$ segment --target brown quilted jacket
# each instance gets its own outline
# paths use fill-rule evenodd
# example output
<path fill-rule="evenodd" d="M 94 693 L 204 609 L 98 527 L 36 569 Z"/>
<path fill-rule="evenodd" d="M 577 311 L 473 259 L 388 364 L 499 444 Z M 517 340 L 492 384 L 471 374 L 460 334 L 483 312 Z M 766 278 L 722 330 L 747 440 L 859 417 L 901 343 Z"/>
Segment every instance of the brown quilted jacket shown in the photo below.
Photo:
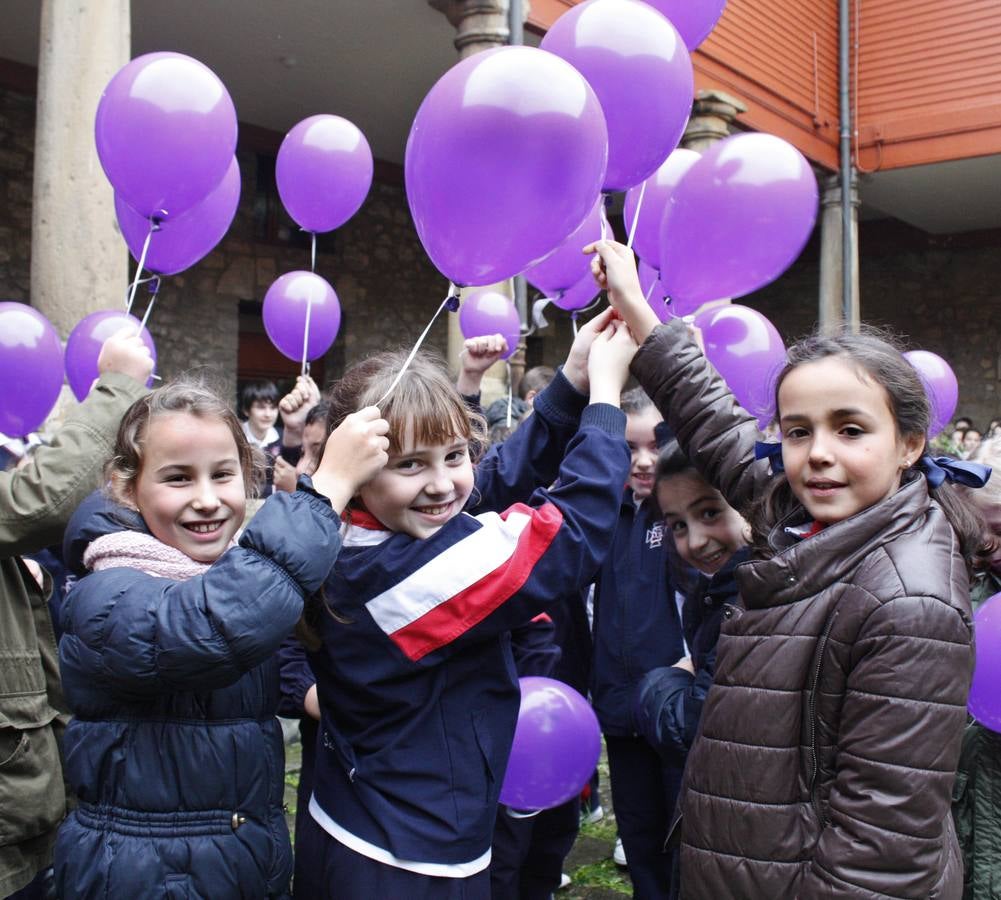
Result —
<path fill-rule="evenodd" d="M 704 707 L 700 735 L 687 761 L 682 809 L 682 897 L 687 898 L 763 898 L 960 898 L 964 879 L 949 809 L 973 664 L 968 576 L 953 530 L 929 494 L 924 477 L 916 474 L 892 497 L 800 543 L 784 529 L 806 515 L 777 524 L 769 538 L 774 557 L 747 562 L 736 571 L 744 608 L 730 608 L 719 643 L 716 676 Z M 766 462 L 753 460 L 757 429 L 704 359 L 680 321 L 657 328 L 637 354 L 631 369 L 668 420 L 690 457 L 736 508 L 744 510 L 769 475 Z"/>

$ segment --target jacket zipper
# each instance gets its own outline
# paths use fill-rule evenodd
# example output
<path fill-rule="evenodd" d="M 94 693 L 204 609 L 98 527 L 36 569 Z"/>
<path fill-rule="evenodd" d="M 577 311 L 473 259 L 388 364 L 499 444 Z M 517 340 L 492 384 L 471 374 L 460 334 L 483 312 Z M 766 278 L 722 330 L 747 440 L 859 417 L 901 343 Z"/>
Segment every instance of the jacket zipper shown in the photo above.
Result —
<path fill-rule="evenodd" d="M 826 648 L 838 611 L 835 609 L 827 621 L 820 640 L 809 698 L 810 730 L 810 736 L 812 756 L 812 772 L 809 784 L 809 791 L 812 803 L 822 826 L 826 825 L 825 818 L 821 810 L 818 798 L 816 794 L 816 785 L 819 774 L 819 757 L 817 735 L 816 701 Z"/>

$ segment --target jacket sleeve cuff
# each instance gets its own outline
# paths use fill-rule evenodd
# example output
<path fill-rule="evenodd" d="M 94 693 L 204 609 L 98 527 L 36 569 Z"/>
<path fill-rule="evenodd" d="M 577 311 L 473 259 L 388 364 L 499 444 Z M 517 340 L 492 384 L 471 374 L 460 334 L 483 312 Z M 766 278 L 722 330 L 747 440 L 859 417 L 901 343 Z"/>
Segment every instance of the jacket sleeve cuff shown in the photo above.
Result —
<path fill-rule="evenodd" d="M 533 407 L 537 410 L 542 410 L 550 420 L 573 424 L 577 422 L 588 403 L 588 396 L 579 392 L 564 375 L 562 365 L 557 371 L 556 375 L 547 387 L 534 398 Z"/>
<path fill-rule="evenodd" d="M 594 403 L 585 407 L 581 415 L 580 427 L 590 426 L 598 428 L 612 435 L 624 435 L 626 416 L 618 407 L 605 403 Z"/>
<path fill-rule="evenodd" d="M 97 379 L 95 387 L 106 387 L 116 389 L 131 398 L 133 402 L 149 393 L 149 389 L 133 377 L 117 372 L 109 372 L 102 375 Z"/>

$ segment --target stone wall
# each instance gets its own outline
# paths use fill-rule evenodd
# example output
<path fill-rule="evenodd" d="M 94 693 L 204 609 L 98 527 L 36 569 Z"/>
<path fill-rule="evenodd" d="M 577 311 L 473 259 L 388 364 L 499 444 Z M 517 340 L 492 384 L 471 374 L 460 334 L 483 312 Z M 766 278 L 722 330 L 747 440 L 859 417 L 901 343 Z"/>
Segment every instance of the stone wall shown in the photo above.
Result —
<path fill-rule="evenodd" d="M 0 90 L 0 300 L 28 301 L 30 289 L 30 267 L 32 180 L 34 143 L 35 99 L 12 91 Z"/>

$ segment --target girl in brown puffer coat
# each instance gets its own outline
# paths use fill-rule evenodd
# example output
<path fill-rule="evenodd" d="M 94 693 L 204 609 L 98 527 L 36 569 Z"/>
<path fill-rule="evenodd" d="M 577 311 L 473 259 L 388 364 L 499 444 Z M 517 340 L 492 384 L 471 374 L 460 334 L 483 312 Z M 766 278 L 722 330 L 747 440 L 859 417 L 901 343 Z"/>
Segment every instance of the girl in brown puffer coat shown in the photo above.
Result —
<path fill-rule="evenodd" d="M 699 736 L 688 759 L 681 810 L 681 895 L 686 898 L 960 898 L 964 879 L 949 806 L 973 665 L 968 562 L 983 551 L 983 524 L 947 482 L 956 472 L 970 484 L 978 480 L 968 463 L 941 465 L 924 454 L 930 409 L 920 379 L 895 347 L 869 335 L 817 336 L 793 348 L 776 388 L 782 474 L 770 475 L 766 459 L 756 459 L 757 426 L 714 372 L 680 320 L 661 326 L 640 292 L 631 253 L 620 245 L 601 241 L 594 273 L 642 346 L 631 369 L 658 406 L 694 464 L 752 524 L 754 557 L 736 570 L 743 608 L 731 608 L 720 638 L 715 682 L 706 699 Z"/>

